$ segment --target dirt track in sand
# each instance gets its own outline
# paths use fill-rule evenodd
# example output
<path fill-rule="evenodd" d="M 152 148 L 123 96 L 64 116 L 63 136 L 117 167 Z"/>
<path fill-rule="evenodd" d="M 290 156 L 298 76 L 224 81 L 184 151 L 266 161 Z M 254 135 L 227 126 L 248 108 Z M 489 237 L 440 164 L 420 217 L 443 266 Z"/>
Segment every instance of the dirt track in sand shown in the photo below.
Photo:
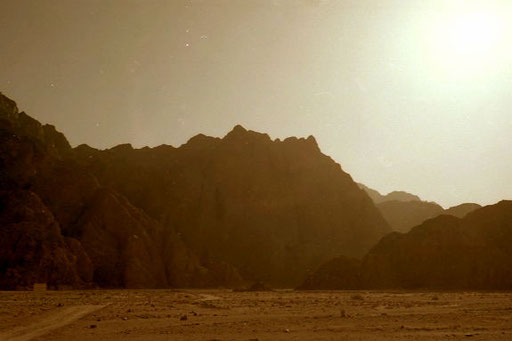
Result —
<path fill-rule="evenodd" d="M 104 307 L 101 305 L 81 305 L 77 306 L 62 307 L 62 309 L 54 310 L 50 313 L 45 314 L 37 318 L 35 322 L 17 327 L 0 334 L 0 340 L 11 341 L 28 341 L 46 334 L 52 331 L 66 326 L 87 315 Z"/>
<path fill-rule="evenodd" d="M 32 292 L 0 292 L 0 334 L 13 340 L 135 340 L 368 340 L 409 340 L 413 339 L 430 340 L 450 339 L 493 340 L 512 340 L 512 293 L 454 292 L 383 292 L 337 291 L 299 292 L 291 291 L 257 292 L 233 292 L 225 290 L 115 290 L 111 291 L 77 291 L 40 293 Z"/>

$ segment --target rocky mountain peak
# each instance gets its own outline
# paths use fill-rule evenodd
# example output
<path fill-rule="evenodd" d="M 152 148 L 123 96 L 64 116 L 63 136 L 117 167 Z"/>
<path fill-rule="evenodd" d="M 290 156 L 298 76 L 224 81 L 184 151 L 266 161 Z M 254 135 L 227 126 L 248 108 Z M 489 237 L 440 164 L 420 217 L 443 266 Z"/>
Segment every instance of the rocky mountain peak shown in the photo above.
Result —
<path fill-rule="evenodd" d="M 187 141 L 187 142 L 181 147 L 186 148 L 200 149 L 215 144 L 220 141 L 220 138 L 217 138 L 205 135 L 201 133 L 194 136 Z"/>
<path fill-rule="evenodd" d="M 238 124 L 233 127 L 233 129 L 227 134 L 244 134 L 248 132 L 249 131 L 242 126 L 243 125 Z"/>
<path fill-rule="evenodd" d="M 19 111 L 18 110 L 16 103 L 4 95 L 0 92 L 0 117 L 4 115 L 9 116 L 13 116 L 17 115 Z"/>
<path fill-rule="evenodd" d="M 226 142 L 240 143 L 259 142 L 272 142 L 268 134 L 261 133 L 246 129 L 240 125 L 236 125 L 222 140 Z"/>

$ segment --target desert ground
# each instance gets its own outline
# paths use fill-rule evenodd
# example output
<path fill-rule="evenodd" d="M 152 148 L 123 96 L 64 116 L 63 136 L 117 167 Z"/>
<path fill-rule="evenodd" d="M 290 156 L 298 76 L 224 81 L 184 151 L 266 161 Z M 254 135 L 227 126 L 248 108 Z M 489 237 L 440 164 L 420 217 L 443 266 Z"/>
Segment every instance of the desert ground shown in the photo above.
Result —
<path fill-rule="evenodd" d="M 134 340 L 376 340 L 409 340 L 413 339 L 430 340 L 445 339 L 500 340 L 512 340 L 512 292 L 491 293 L 487 292 L 430 292 L 324 291 L 296 291 L 288 290 L 257 292 L 234 292 L 230 290 L 92 290 L 86 291 L 0 292 L 0 340 Z"/>

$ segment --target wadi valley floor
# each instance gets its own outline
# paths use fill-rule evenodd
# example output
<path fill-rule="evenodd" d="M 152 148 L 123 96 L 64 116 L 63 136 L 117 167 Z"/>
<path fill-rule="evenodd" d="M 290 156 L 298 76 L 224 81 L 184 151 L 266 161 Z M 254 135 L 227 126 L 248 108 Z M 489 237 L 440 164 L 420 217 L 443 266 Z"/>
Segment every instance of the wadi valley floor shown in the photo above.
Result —
<path fill-rule="evenodd" d="M 85 291 L 0 292 L 0 340 L 169 340 L 412 340 L 465 339 L 478 340 L 512 340 L 512 292 L 435 292 L 297 291 L 287 290 L 263 292 L 234 292 L 230 290 L 92 290 Z"/>

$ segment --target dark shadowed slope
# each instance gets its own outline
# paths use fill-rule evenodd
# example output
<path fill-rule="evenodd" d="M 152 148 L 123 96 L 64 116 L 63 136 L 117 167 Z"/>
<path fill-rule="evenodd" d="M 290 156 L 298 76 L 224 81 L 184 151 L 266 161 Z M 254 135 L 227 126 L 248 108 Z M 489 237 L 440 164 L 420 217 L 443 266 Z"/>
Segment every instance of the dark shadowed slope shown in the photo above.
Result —
<path fill-rule="evenodd" d="M 437 204 L 432 202 L 416 201 L 411 201 L 407 202 L 401 201 L 385 201 L 376 205 L 393 230 L 400 232 L 408 232 L 413 227 L 423 222 L 428 219 L 438 216 L 444 212 L 443 208 Z"/>
<path fill-rule="evenodd" d="M 336 289 L 352 288 L 337 278 L 347 277 L 351 280 L 359 274 L 361 288 L 384 289 L 417 289 L 421 288 L 438 289 L 512 289 L 512 250 L 509 246 L 512 242 L 512 201 L 503 201 L 495 205 L 487 206 L 470 213 L 462 219 L 453 216 L 443 215 L 425 222 L 405 234 L 395 232 L 387 235 L 365 256 L 358 271 L 344 261 L 341 265 L 332 262 L 325 265 L 314 278 L 305 283 L 321 283 L 324 288 L 327 284 L 321 281 L 329 272 L 329 277 L 336 279 L 333 283 L 340 283 Z M 309 284 L 310 289 L 316 288 Z"/>
<path fill-rule="evenodd" d="M 463 218 L 464 217 L 471 212 L 472 212 L 482 207 L 481 205 L 474 203 L 465 203 L 450 208 L 445 210 L 444 210 L 443 214 L 455 216 L 459 218 Z"/>
<path fill-rule="evenodd" d="M 50 210 L 46 207 L 35 193 L 27 190 L 5 190 L 0 192 L 0 258 L 1 262 L 0 275 L 0 289 L 30 288 L 34 282 L 48 283 L 50 287 L 55 287 L 60 285 L 83 286 L 92 281 L 93 267 L 89 258 L 85 253 L 77 239 L 62 237 L 59 225 Z"/>

